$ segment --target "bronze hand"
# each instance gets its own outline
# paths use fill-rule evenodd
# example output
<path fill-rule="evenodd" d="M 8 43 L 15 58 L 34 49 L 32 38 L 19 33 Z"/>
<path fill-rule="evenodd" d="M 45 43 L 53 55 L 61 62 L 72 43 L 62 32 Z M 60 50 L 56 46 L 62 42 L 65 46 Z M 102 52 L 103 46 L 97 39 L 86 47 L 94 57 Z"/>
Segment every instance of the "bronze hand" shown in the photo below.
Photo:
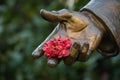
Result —
<path fill-rule="evenodd" d="M 91 53 L 96 49 L 100 42 L 104 33 L 105 33 L 105 31 L 101 23 L 99 23 L 96 19 L 91 16 L 91 14 L 77 12 L 73 11 L 69 11 L 65 9 L 58 11 L 51 11 L 53 12 L 47 11 L 42 9 L 40 13 L 43 18 L 49 21 L 54 22 L 59 22 L 59 23 L 53 31 L 41 45 L 39 45 L 33 53 L 32 55 L 36 58 L 42 56 L 44 52 L 42 50 L 43 44 L 47 41 L 54 38 L 58 35 L 66 36 L 70 38 L 72 42 L 73 45 L 72 46 L 70 49 L 70 56 L 68 56 L 68 57 L 64 59 L 65 64 L 71 64 L 75 61 L 77 60 L 82 61 L 86 61 Z M 56 66 L 56 64 L 60 61 L 57 59 L 51 59 L 47 61 L 50 66 Z M 94 20 L 96 20 L 95 24 L 94 21 Z M 100 26 L 102 27 L 99 27 Z"/>

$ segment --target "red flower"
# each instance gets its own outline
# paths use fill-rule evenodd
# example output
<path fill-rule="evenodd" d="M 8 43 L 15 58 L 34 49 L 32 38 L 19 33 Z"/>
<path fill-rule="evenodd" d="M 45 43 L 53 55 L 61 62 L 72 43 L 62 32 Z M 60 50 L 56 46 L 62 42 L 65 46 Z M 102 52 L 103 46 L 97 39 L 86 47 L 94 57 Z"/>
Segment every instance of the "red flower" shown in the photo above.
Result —
<path fill-rule="evenodd" d="M 60 58 L 69 56 L 69 49 L 72 43 L 71 43 L 70 39 L 66 37 L 62 38 L 60 35 L 58 38 L 54 40 L 50 40 L 44 44 L 43 50 L 45 53 L 44 52 L 45 55 L 48 59 L 51 58 L 55 57 Z"/>

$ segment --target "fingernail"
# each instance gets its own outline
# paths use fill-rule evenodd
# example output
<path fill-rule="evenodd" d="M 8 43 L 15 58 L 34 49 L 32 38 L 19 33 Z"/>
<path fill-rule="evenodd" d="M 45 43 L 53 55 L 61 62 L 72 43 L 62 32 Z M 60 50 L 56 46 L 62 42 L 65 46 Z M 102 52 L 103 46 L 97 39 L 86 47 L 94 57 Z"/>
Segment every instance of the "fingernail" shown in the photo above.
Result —
<path fill-rule="evenodd" d="M 54 59 L 48 59 L 48 60 L 47 64 L 51 67 L 56 67 L 57 66 L 58 60 Z"/>
<path fill-rule="evenodd" d="M 40 14 L 42 14 L 44 10 L 45 9 L 41 9 L 40 12 Z"/>
<path fill-rule="evenodd" d="M 43 54 L 43 50 L 38 50 L 38 49 L 34 51 L 33 52 L 32 54 L 33 58 L 37 58 L 42 56 Z"/>

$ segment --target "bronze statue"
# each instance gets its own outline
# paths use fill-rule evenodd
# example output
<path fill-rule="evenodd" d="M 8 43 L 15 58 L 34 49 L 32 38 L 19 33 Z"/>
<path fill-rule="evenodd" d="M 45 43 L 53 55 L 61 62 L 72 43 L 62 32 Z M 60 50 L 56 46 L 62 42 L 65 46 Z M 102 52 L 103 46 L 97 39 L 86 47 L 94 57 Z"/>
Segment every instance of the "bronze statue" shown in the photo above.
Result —
<path fill-rule="evenodd" d="M 90 2 L 79 11 L 72 11 L 65 9 L 64 9 L 57 11 L 47 11 L 42 9 L 40 12 L 40 14 L 44 19 L 49 21 L 52 22 L 58 22 L 58 24 L 53 31 L 42 44 L 39 45 L 35 50 L 32 55 L 35 58 L 37 58 L 43 55 L 44 52 L 42 50 L 43 44 L 47 41 L 59 35 L 66 36 L 70 38 L 72 42 L 72 46 L 70 49 L 70 56 L 64 59 L 65 64 L 71 64 L 78 60 L 79 61 L 86 61 L 92 53 L 95 49 L 96 50 L 101 54 L 106 57 L 109 57 L 117 55 L 120 51 L 120 0 L 91 0 Z M 56 64 L 60 61 L 57 59 L 50 59 L 49 58 L 48 63 L 50 66 L 56 66 Z"/>

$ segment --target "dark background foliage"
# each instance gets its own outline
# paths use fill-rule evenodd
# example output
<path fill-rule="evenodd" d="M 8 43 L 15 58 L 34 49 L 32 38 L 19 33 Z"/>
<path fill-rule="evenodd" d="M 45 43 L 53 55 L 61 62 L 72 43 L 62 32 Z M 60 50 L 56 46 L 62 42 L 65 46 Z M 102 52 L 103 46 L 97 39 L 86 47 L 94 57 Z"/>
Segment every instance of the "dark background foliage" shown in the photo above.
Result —
<path fill-rule="evenodd" d="M 95 52 L 87 62 L 77 62 L 73 65 L 71 66 L 67 66 L 62 62 L 55 68 L 50 68 L 46 63 L 46 59 L 44 56 L 41 58 L 37 59 L 33 59 L 31 55 L 32 51 L 46 38 L 53 29 L 56 24 L 51 23 L 44 20 L 40 17 L 39 11 L 43 8 L 49 10 L 58 10 L 64 8 L 69 8 L 66 4 L 66 0 L 0 0 L 0 80 L 119 80 L 120 78 L 120 55 L 110 58 L 106 58 L 102 57 L 99 53 Z M 79 11 L 80 8 L 86 4 L 89 0 L 75 0 L 74 7 L 73 5 L 73 10 L 75 10 Z"/>

